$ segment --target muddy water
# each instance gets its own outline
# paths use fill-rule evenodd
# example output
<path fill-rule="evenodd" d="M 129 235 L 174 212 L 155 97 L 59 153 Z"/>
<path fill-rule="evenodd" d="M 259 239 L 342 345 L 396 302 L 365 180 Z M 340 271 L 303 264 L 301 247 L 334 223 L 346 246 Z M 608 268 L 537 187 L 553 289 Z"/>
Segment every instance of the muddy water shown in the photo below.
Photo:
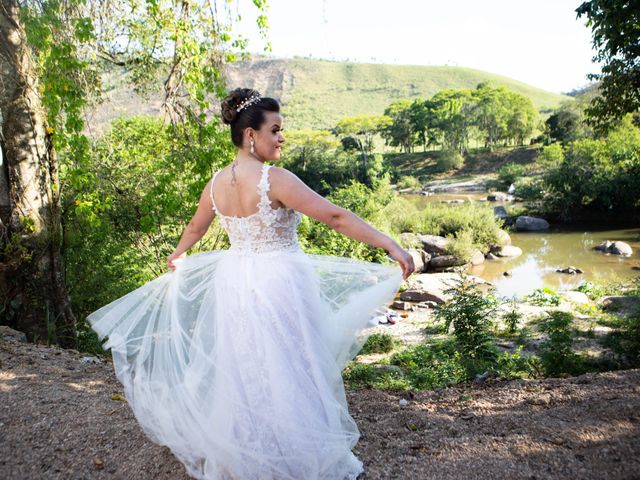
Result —
<path fill-rule="evenodd" d="M 496 287 L 497 293 L 502 296 L 519 296 L 530 293 L 536 288 L 548 287 L 557 290 L 569 290 L 586 281 L 612 282 L 640 277 L 640 272 L 631 267 L 640 267 L 640 225 L 624 228 L 611 226 L 600 228 L 594 225 L 580 227 L 557 227 L 545 232 L 510 232 L 512 244 L 521 248 L 524 253 L 518 258 L 487 261 L 482 265 L 469 269 L 469 273 L 477 275 L 493 283 Z M 634 252 L 630 258 L 596 252 L 593 247 L 606 240 L 618 240 L 630 244 Z M 486 198 L 486 194 L 475 193 L 469 194 L 441 194 L 427 197 L 409 196 L 419 206 L 431 201 L 437 202 L 460 199 L 476 201 Z M 570 275 L 555 272 L 570 265 L 584 270 L 584 274 Z M 509 278 L 502 274 L 508 270 L 512 274 Z M 609 226 L 612 219 L 608 219 Z M 491 203 L 491 207 L 497 204 Z"/>

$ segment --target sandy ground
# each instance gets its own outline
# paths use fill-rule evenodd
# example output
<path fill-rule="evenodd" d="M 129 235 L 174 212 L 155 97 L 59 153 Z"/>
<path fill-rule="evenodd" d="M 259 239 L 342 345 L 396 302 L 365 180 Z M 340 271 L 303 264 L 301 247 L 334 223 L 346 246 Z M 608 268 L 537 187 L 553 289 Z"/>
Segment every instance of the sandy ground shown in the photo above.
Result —
<path fill-rule="evenodd" d="M 501 381 L 455 387 L 412 395 L 374 390 L 347 391 L 350 409 L 363 435 L 354 451 L 365 464 L 365 472 L 358 480 L 389 479 L 512 479 L 640 479 L 640 369 L 564 379 Z M 0 479 L 187 479 L 184 469 L 167 448 L 153 444 L 139 428 L 116 380 L 110 361 L 83 365 L 82 354 L 74 351 L 7 340 L 0 344 Z M 408 401 L 406 406 L 399 405 L 402 398 Z"/>

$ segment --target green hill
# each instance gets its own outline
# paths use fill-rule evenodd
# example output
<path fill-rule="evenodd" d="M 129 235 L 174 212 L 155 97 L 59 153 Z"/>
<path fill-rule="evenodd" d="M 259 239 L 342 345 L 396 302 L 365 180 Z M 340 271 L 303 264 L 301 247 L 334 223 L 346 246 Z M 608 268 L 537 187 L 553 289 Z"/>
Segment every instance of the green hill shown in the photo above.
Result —
<path fill-rule="evenodd" d="M 401 99 L 427 98 L 446 88 L 475 88 L 480 82 L 489 81 L 496 86 L 501 85 L 529 97 L 538 109 L 545 110 L 558 105 L 570 97 L 546 91 L 512 79 L 482 71 L 462 67 L 373 64 L 295 58 L 291 59 L 258 59 L 228 67 L 227 75 L 229 88 L 241 86 L 255 88 L 265 95 L 281 99 L 288 129 L 316 129 L 333 127 L 341 117 L 363 114 L 380 115 L 391 102 Z"/>

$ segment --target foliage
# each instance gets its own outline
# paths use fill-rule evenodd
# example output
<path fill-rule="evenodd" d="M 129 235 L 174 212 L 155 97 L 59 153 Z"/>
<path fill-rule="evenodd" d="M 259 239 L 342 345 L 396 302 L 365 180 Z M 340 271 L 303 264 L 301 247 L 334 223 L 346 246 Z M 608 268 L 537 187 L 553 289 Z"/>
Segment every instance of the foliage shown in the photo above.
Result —
<path fill-rule="evenodd" d="M 640 9 L 637 1 L 633 0 L 616 1 L 604 0 L 590 0 L 582 3 L 576 10 L 578 17 L 587 17 L 587 25 L 592 29 L 593 48 L 598 51 L 593 58 L 594 63 L 602 65 L 600 74 L 588 74 L 589 79 L 600 81 L 600 96 L 595 97 L 587 110 L 588 115 L 594 124 L 602 130 L 609 127 L 627 114 L 640 110 L 640 51 Z"/>
<path fill-rule="evenodd" d="M 508 187 L 525 174 L 526 169 L 523 165 L 514 163 L 509 163 L 500 168 L 498 172 L 498 180 L 504 187 Z"/>
<path fill-rule="evenodd" d="M 345 117 L 339 120 L 334 130 L 335 134 L 341 136 L 348 136 L 355 138 L 359 141 L 359 145 L 363 155 L 370 155 L 373 149 L 373 136 L 380 131 L 385 129 L 392 121 L 388 116 L 360 115 L 353 117 Z"/>
<path fill-rule="evenodd" d="M 553 114 L 549 116 L 545 122 L 545 129 L 548 136 L 551 141 L 557 141 L 563 143 L 568 143 L 587 136 L 587 129 L 584 124 L 582 109 L 579 102 L 564 102 Z"/>
<path fill-rule="evenodd" d="M 376 367 L 370 364 L 363 364 L 356 362 L 351 362 L 344 370 L 342 374 L 344 381 L 348 388 L 356 389 L 369 387 L 382 389 L 407 390 L 413 386 L 407 380 L 401 372 L 384 370 Z"/>
<path fill-rule="evenodd" d="M 551 306 L 556 306 L 560 305 L 561 301 L 561 296 L 557 292 L 547 287 L 542 288 L 538 288 L 534 289 L 533 293 L 526 296 L 526 301 L 532 304 L 540 306 L 550 305 Z"/>
<path fill-rule="evenodd" d="M 478 250 L 478 246 L 474 242 L 474 235 L 472 231 L 464 229 L 458 231 L 454 234 L 448 235 L 449 243 L 447 249 L 449 254 L 453 255 L 458 258 L 466 261 L 470 260 L 474 252 Z"/>
<path fill-rule="evenodd" d="M 495 313 L 498 305 L 495 297 L 480 290 L 480 285 L 462 275 L 459 279 L 455 280 L 453 286 L 444 290 L 445 294 L 450 295 L 450 299 L 436 310 L 435 317 L 442 324 L 444 331 L 448 331 L 451 327 L 458 346 L 463 355 L 473 360 L 485 360 L 495 358 L 496 353 L 489 333 L 491 328 L 492 317 Z"/>
<path fill-rule="evenodd" d="M 575 290 L 584 293 L 591 299 L 595 301 L 605 296 L 619 294 L 623 290 L 624 286 L 622 283 L 612 282 L 601 283 L 597 282 L 583 282 L 574 289 Z"/>
<path fill-rule="evenodd" d="M 507 311 L 503 315 L 503 320 L 506 324 L 508 333 L 512 334 L 517 333 L 518 325 L 522 319 L 522 314 L 519 310 L 515 299 L 512 299 L 509 303 L 509 307 Z"/>
<path fill-rule="evenodd" d="M 537 200 L 544 198 L 544 182 L 542 178 L 536 176 L 534 177 L 526 177 L 518 179 L 514 184 L 515 192 L 515 196 L 526 201 Z"/>
<path fill-rule="evenodd" d="M 548 335 L 548 340 L 541 345 L 541 359 L 546 375 L 551 376 L 556 376 L 562 374 L 570 374 L 574 375 L 584 373 L 584 365 L 581 357 L 572 350 L 573 339 L 570 327 L 573 321 L 573 316 L 570 312 L 556 311 L 551 311 L 542 326 L 542 331 Z"/>
<path fill-rule="evenodd" d="M 454 150 L 444 150 L 442 154 L 438 156 L 437 163 L 437 170 L 441 172 L 447 172 L 451 170 L 457 170 L 463 167 L 464 163 L 464 157 L 458 152 Z"/>
<path fill-rule="evenodd" d="M 416 190 L 421 189 L 422 185 L 418 178 L 411 176 L 405 175 L 400 177 L 397 183 L 398 188 L 402 189 L 409 188 Z"/>
<path fill-rule="evenodd" d="M 402 146 L 404 153 L 410 153 L 418 138 L 418 133 L 415 128 L 415 124 L 409 112 L 413 103 L 409 100 L 401 100 L 391 104 L 385 109 L 384 113 L 390 120 L 382 127 L 380 132 L 382 136 L 386 141 L 388 145 L 395 146 Z"/>
<path fill-rule="evenodd" d="M 626 117 L 618 126 L 601 139 L 586 138 L 572 142 L 563 149 L 547 147 L 543 152 L 545 159 L 552 157 L 554 163 L 549 166 L 544 176 L 545 190 L 549 193 L 547 202 L 550 208 L 559 211 L 563 217 L 567 218 L 583 209 L 606 211 L 629 211 L 638 207 L 640 199 L 640 129 L 634 126 L 630 117 Z"/>
<path fill-rule="evenodd" d="M 391 352 L 398 343 L 394 337 L 386 333 L 372 333 L 367 339 L 365 343 L 358 354 L 385 353 Z"/>

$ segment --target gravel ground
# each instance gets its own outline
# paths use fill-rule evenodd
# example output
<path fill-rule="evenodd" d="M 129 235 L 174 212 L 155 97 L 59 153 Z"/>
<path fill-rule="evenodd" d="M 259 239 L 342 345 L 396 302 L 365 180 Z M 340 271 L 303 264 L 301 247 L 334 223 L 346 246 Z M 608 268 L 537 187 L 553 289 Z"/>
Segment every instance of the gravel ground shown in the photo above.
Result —
<path fill-rule="evenodd" d="M 562 379 L 535 381 L 489 381 L 481 385 L 460 386 L 412 395 L 374 390 L 347 391 L 350 409 L 363 435 L 354 450 L 365 465 L 365 473 L 358 480 L 389 479 L 504 479 L 640 479 L 640 369 Z M 83 355 L 75 351 L 8 340 L 0 344 L 0 479 L 187 479 L 184 469 L 167 448 L 153 444 L 139 428 L 122 394 L 109 361 L 82 364 Z M 400 399 L 408 400 L 402 407 Z"/>

